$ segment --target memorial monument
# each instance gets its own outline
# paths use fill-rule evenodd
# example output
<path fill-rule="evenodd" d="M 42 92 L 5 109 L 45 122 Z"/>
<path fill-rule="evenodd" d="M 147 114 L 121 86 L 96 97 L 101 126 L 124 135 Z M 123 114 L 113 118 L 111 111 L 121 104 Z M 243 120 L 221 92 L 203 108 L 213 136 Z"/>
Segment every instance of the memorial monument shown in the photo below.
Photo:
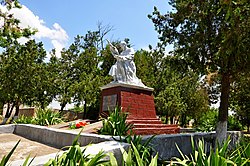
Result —
<path fill-rule="evenodd" d="M 165 125 L 156 117 L 155 104 L 154 105 L 153 89 L 144 85 L 140 79 L 136 75 L 136 67 L 134 61 L 134 53 L 135 53 L 133 48 L 128 48 L 125 42 L 120 43 L 121 52 L 114 46 L 108 41 L 110 48 L 112 54 L 116 60 L 116 63 L 110 68 L 109 75 L 113 76 L 113 81 L 105 86 L 101 87 L 102 92 L 101 101 L 101 111 L 100 109 L 102 115 L 108 114 L 108 110 L 113 110 L 117 105 L 121 107 L 123 111 L 128 112 L 127 122 L 135 124 L 133 130 L 135 134 L 157 134 L 178 133 L 179 129 L 177 125 Z"/>

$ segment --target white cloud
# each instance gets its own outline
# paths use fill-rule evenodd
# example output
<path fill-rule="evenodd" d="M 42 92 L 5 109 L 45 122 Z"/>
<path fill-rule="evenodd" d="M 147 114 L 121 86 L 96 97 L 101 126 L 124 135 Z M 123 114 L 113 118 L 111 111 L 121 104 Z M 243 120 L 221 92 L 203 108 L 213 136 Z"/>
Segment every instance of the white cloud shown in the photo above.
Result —
<path fill-rule="evenodd" d="M 67 45 L 68 39 L 69 38 L 66 31 L 57 23 L 54 23 L 52 27 L 50 28 L 46 26 L 45 21 L 40 18 L 36 15 L 29 9 L 25 6 L 23 4 L 21 9 L 13 8 L 10 12 L 14 14 L 14 17 L 20 20 L 20 26 L 21 28 L 28 27 L 36 29 L 38 31 L 34 36 L 34 38 L 41 40 L 44 39 L 49 39 L 51 43 L 56 50 L 57 57 L 58 56 L 60 56 L 60 51 Z M 0 4 L 0 9 L 3 10 L 4 10 L 2 6 Z M 21 39 L 20 41 L 22 42 L 26 40 Z"/>

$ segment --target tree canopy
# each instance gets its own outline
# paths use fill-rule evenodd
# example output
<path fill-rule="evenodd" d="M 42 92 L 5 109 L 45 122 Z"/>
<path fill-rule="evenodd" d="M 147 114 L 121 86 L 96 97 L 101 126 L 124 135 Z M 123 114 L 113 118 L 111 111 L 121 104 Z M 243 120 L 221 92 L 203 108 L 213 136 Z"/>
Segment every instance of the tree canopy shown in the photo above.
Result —
<path fill-rule="evenodd" d="M 217 72 L 221 75 L 221 92 L 219 114 L 219 121 L 217 127 L 217 129 L 224 139 L 226 136 L 226 123 L 228 114 L 229 98 L 229 93 L 230 85 L 235 75 L 244 71 L 249 71 L 250 61 L 249 47 L 250 45 L 249 39 L 250 31 L 250 3 L 246 0 L 229 0 L 213 1 L 191 0 L 172 0 L 168 3 L 173 7 L 173 10 L 162 15 L 155 6 L 154 12 L 149 17 L 155 25 L 155 29 L 159 34 L 160 45 L 163 47 L 169 44 L 173 44 L 174 48 L 173 55 L 177 56 L 185 60 L 191 68 L 202 74 Z"/>

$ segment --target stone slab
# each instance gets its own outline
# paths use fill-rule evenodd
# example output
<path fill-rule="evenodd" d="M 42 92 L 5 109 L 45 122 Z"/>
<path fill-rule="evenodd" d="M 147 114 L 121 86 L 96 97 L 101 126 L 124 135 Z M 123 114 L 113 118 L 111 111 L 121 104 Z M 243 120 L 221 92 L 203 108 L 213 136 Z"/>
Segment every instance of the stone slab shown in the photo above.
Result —
<path fill-rule="evenodd" d="M 106 85 L 101 87 L 101 91 L 102 90 L 110 88 L 119 87 L 123 87 L 137 89 L 144 90 L 153 91 L 154 89 L 150 87 L 144 86 L 140 86 L 131 84 L 119 83 L 110 83 Z"/>

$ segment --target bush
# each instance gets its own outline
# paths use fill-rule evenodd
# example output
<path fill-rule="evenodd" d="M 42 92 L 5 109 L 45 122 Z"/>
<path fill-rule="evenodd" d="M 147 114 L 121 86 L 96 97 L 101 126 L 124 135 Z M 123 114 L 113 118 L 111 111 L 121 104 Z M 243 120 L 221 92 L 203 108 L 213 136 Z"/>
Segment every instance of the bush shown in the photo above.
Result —
<path fill-rule="evenodd" d="M 250 143 L 242 145 L 241 144 L 237 145 L 235 149 L 231 150 L 230 150 L 229 146 L 230 140 L 230 136 L 221 148 L 217 145 L 216 149 L 212 149 L 212 147 L 210 147 L 210 152 L 211 153 L 207 154 L 207 149 L 206 145 L 203 140 L 199 140 L 198 142 L 197 149 L 195 147 L 194 143 L 193 138 L 191 138 L 192 152 L 189 156 L 183 154 L 177 145 L 177 147 L 182 157 L 182 159 L 178 158 L 174 158 L 171 162 L 172 164 L 183 165 L 195 166 L 198 165 L 215 166 L 230 165 L 241 165 L 241 166 L 250 164 Z"/>
<path fill-rule="evenodd" d="M 29 117 L 22 115 L 19 117 L 17 118 L 19 119 L 14 120 L 14 123 L 18 123 L 17 124 L 19 123 L 26 124 L 36 124 L 35 119 L 33 117 Z"/>
<path fill-rule="evenodd" d="M 79 145 L 78 139 L 80 135 L 81 131 L 76 138 L 74 140 L 72 144 L 66 152 L 65 152 L 60 156 L 56 156 L 56 158 L 55 159 L 51 159 L 44 165 L 47 166 L 59 166 L 78 165 L 89 166 L 104 165 L 109 163 L 109 161 L 105 161 L 104 158 L 106 156 L 102 151 L 95 155 L 94 156 L 86 155 L 84 153 L 86 149 L 81 150 L 80 143 Z"/>
<path fill-rule="evenodd" d="M 123 136 L 127 135 L 130 130 L 131 132 L 132 126 L 132 124 L 127 124 L 126 121 L 128 114 L 123 112 L 122 112 L 121 108 L 117 107 L 116 107 L 114 111 L 109 113 L 111 114 L 109 116 L 107 119 L 103 119 L 102 122 L 103 126 L 99 131 L 100 134 L 116 136 Z"/>
<path fill-rule="evenodd" d="M 14 121 L 14 123 L 31 124 L 41 125 L 44 126 L 57 124 L 62 122 L 63 121 L 61 117 L 59 112 L 56 112 L 51 109 L 43 109 L 39 108 L 36 112 L 36 117 L 27 117 L 23 115 L 18 118 L 18 119 Z"/>
<path fill-rule="evenodd" d="M 131 160 L 135 162 L 137 161 L 137 155 L 136 157 L 137 152 L 138 154 L 142 160 L 144 166 L 145 165 L 150 165 L 151 161 L 152 163 L 153 153 L 153 149 L 150 145 L 151 140 L 156 136 L 153 136 L 148 139 L 143 143 L 142 140 L 142 136 L 134 135 L 127 135 L 123 141 L 123 142 L 128 143 L 132 145 L 132 148 L 130 149 L 131 153 L 130 156 Z"/>
<path fill-rule="evenodd" d="M 216 128 L 217 119 L 218 115 L 218 111 L 215 109 L 213 109 L 209 111 L 204 114 L 203 115 L 196 123 L 195 126 L 197 131 L 203 131 L 207 132 L 214 131 Z"/>
<path fill-rule="evenodd" d="M 51 109 L 43 109 L 39 108 L 36 112 L 35 122 L 36 124 L 44 126 L 57 124 L 62 122 L 63 121 L 61 117 L 60 118 L 60 113 L 58 112 L 56 112 Z"/>
<path fill-rule="evenodd" d="M 234 116 L 232 115 L 230 116 L 228 116 L 228 130 L 235 131 L 239 131 L 243 130 L 243 127 L 239 120 Z"/>

